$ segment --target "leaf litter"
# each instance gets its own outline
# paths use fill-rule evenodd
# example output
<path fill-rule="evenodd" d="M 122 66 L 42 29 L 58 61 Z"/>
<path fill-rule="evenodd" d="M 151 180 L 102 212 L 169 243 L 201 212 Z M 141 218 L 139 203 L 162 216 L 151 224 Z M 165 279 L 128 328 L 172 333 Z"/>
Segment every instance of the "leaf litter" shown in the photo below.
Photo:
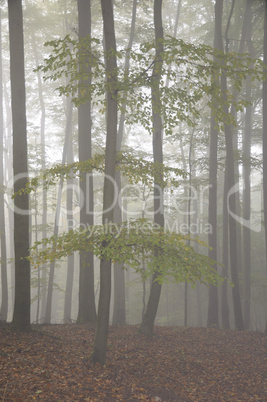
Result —
<path fill-rule="evenodd" d="M 33 400 L 52 401 L 150 401 L 154 402 L 185 401 L 267 401 L 267 380 L 266 335 L 255 332 L 244 332 L 207 328 L 156 327 L 152 339 L 137 333 L 138 327 L 130 326 L 110 327 L 109 333 L 106 366 L 93 365 L 90 359 L 94 341 L 94 327 L 89 325 L 69 325 L 34 326 L 32 333 L 18 333 L 10 326 L 0 327 L 0 401 L 29 401 Z"/>

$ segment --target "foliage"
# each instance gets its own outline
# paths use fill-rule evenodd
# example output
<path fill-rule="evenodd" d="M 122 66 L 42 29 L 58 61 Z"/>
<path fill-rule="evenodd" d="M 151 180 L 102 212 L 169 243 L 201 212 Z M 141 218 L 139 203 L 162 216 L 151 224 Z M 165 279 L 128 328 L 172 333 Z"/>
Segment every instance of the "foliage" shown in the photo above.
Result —
<path fill-rule="evenodd" d="M 30 260 L 36 266 L 40 265 L 52 260 L 66 257 L 76 251 L 93 251 L 95 255 L 100 259 L 111 260 L 131 267 L 141 274 L 143 280 L 146 280 L 156 270 L 158 274 L 157 281 L 162 284 L 165 281 L 183 282 L 186 280 L 193 285 L 198 281 L 202 283 L 218 285 L 223 279 L 216 272 L 213 268 L 214 262 L 204 255 L 197 254 L 192 247 L 188 245 L 189 237 L 168 231 L 146 219 L 138 219 L 126 221 L 119 225 L 112 223 L 104 225 L 96 225 L 69 231 L 58 236 L 54 236 L 35 243 L 35 245 L 32 249 Z M 144 272 L 140 267 L 140 261 L 146 262 L 146 269 Z M 194 239 L 196 241 L 203 245 L 203 243 Z M 44 247 L 40 250 L 40 246 Z"/>
<path fill-rule="evenodd" d="M 188 174 L 179 168 L 172 168 L 159 163 L 155 163 L 147 160 L 145 158 L 137 157 L 132 154 L 125 152 L 119 152 L 117 155 L 116 165 L 117 169 L 120 169 L 121 173 L 126 176 L 131 184 L 140 182 L 144 184 L 152 185 L 155 177 L 159 183 L 159 178 L 163 178 L 160 183 L 163 188 L 170 185 L 178 187 L 179 183 L 178 176 L 184 177 Z M 95 170 L 104 174 L 104 166 L 105 158 L 104 154 L 97 154 L 85 161 L 68 164 L 58 164 L 42 172 L 40 176 L 34 177 L 28 180 L 26 187 L 15 194 L 14 196 L 19 195 L 25 192 L 29 193 L 36 190 L 37 187 L 42 184 L 43 188 L 47 188 L 51 185 L 55 185 L 58 179 L 62 177 L 66 179 L 76 177 L 82 178 L 84 173 L 90 173 Z"/>
<path fill-rule="evenodd" d="M 223 53 L 206 45 L 194 45 L 168 36 L 162 39 L 164 51 L 160 56 L 163 61 L 160 86 L 160 101 L 158 113 L 163 117 L 163 124 L 166 134 L 170 134 L 179 121 L 184 121 L 190 126 L 196 125 L 204 103 L 212 109 L 218 128 L 224 123 L 235 124 L 232 114 L 226 112 L 232 104 L 238 112 L 248 104 L 236 96 L 236 91 L 240 91 L 247 76 L 252 76 L 254 80 L 262 78 L 262 62 L 251 58 L 248 54 Z M 93 251 L 97 257 L 126 264 L 140 272 L 144 280 L 157 270 L 159 274 L 157 280 L 161 283 L 167 280 L 178 282 L 187 281 L 194 284 L 198 281 L 205 283 L 219 284 L 220 278 L 212 267 L 214 263 L 205 256 L 196 254 L 192 247 L 188 246 L 188 238 L 154 226 L 150 221 L 137 220 L 115 225 L 100 225 L 68 232 L 56 237 L 42 240 L 32 249 L 31 261 L 36 264 L 63 257 L 79 250 Z M 157 61 L 155 57 L 155 43 L 144 43 L 130 51 L 131 69 L 125 72 L 122 64 L 106 79 L 106 75 L 104 59 L 114 55 L 114 50 L 102 53 L 99 40 L 87 37 L 77 41 L 68 35 L 63 39 L 47 42 L 46 46 L 52 46 L 52 53 L 38 69 L 47 74 L 46 78 L 57 82 L 62 77 L 67 77 L 67 84 L 58 86 L 59 94 L 71 96 L 76 106 L 90 99 L 102 108 L 100 111 L 104 112 L 106 105 L 105 95 L 107 91 L 113 94 L 125 116 L 128 124 L 141 123 L 151 134 L 151 88 L 154 84 L 153 73 Z M 140 182 L 151 185 L 156 182 L 164 187 L 169 183 L 178 186 L 177 176 L 186 176 L 181 170 L 168 168 L 121 152 L 117 157 L 117 166 L 130 182 Z M 96 155 L 91 159 L 82 163 L 76 162 L 70 165 L 59 165 L 43 173 L 43 178 L 47 185 L 55 183 L 56 178 L 60 176 L 79 175 L 93 170 L 104 171 L 104 155 Z M 226 97 L 221 88 L 220 78 L 222 74 L 228 78 L 230 88 Z M 33 190 L 38 184 L 38 177 L 28 183 L 27 191 Z M 116 51 L 117 60 L 124 60 L 127 50 Z M 141 257 L 145 258 L 147 268 L 145 272 L 139 269 Z M 47 248 L 37 252 L 37 245 L 42 245 Z M 88 65 L 90 68 L 90 83 L 88 86 Z M 160 177 L 164 177 L 163 182 L 159 183 Z M 127 103 L 124 97 L 127 92 Z"/>
<path fill-rule="evenodd" d="M 249 54 L 224 53 L 205 45 L 194 45 L 167 35 L 163 40 L 164 51 L 161 55 L 163 60 L 162 77 L 160 84 L 160 93 L 161 104 L 159 112 L 162 116 L 165 133 L 170 134 L 179 121 L 184 121 L 190 126 L 196 125 L 203 103 L 212 108 L 219 129 L 225 121 L 228 124 L 235 124 L 233 116 L 224 111 L 234 104 L 236 111 L 242 110 L 248 103 L 242 99 L 237 100 L 236 91 L 240 91 L 244 81 L 249 75 L 254 79 L 262 79 L 263 64 L 261 60 L 251 58 Z M 59 94 L 72 96 L 75 105 L 85 102 L 90 98 L 97 106 L 102 105 L 101 112 L 105 110 L 105 94 L 108 89 L 117 98 L 120 108 L 126 112 L 126 120 L 129 124 L 140 123 L 150 132 L 152 131 L 151 116 L 151 94 L 148 89 L 153 85 L 153 68 L 156 61 L 155 56 L 155 42 L 141 44 L 139 47 L 130 50 L 131 69 L 125 73 L 122 62 L 113 76 L 118 76 L 118 80 L 106 80 L 104 58 L 112 55 L 113 50 L 107 53 L 101 53 L 99 39 L 86 37 L 79 41 L 71 39 L 69 34 L 65 38 L 47 42 L 44 46 L 52 46 L 52 54 L 37 68 L 46 74 L 45 79 L 57 81 L 62 77 L 67 77 L 69 83 L 58 86 Z M 220 79 L 222 72 L 228 79 L 230 89 L 225 97 L 221 89 Z M 124 60 L 127 50 L 116 51 L 117 60 Z M 87 81 L 89 64 L 91 68 L 91 83 L 88 87 Z M 127 104 L 122 94 L 126 90 L 127 96 Z"/>

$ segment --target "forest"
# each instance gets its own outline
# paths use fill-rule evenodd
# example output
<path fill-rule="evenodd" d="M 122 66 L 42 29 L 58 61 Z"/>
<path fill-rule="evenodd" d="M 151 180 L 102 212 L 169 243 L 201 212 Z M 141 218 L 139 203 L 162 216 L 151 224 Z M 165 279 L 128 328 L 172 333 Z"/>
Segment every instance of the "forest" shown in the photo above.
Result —
<path fill-rule="evenodd" d="M 0 3 L 0 262 L 0 400 L 83 400 L 94 401 L 139 400 L 162 401 L 217 400 L 266 401 L 267 268 L 267 59 L 267 2 L 263 0 L 69 0 L 10 0 Z"/>

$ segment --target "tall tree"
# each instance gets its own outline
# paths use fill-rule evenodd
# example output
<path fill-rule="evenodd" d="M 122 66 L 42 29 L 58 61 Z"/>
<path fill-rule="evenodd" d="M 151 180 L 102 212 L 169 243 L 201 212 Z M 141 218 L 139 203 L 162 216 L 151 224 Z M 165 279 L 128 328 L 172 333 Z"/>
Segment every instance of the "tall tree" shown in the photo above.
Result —
<path fill-rule="evenodd" d="M 125 289 L 125 272 L 122 264 L 115 262 L 114 265 L 114 301 L 113 316 L 112 325 L 124 325 L 126 322 L 126 312 Z M 126 76 L 129 70 L 130 64 L 130 51 L 132 47 L 134 36 L 136 20 L 137 6 L 137 0 L 133 0 L 132 17 L 130 33 L 130 36 L 125 57 L 125 61 L 124 70 Z M 117 145 L 117 152 L 121 151 L 121 147 L 123 138 L 125 118 L 125 110 L 122 110 L 120 116 L 118 132 Z M 119 197 L 115 206 L 114 215 L 114 221 L 119 224 L 122 220 L 122 213 L 120 205 L 121 203 Z M 117 188 L 119 195 L 121 192 L 121 174 L 120 170 L 116 170 L 116 180 Z M 125 88 L 123 95 L 123 103 L 125 103 L 127 99 L 127 91 Z"/>
<path fill-rule="evenodd" d="M 81 251 L 80 256 L 79 296 L 79 305 L 77 321 L 79 323 L 89 322 L 93 323 L 96 322 L 96 312 L 94 286 L 94 257 L 92 252 Z M 79 153 L 79 161 L 82 162 L 92 157 L 91 130 L 91 102 L 89 98 L 86 102 L 78 106 L 78 131 Z M 93 192 L 93 178 L 91 174 L 81 176 L 80 183 L 80 190 L 83 201 L 80 210 L 80 224 L 84 227 L 88 227 L 88 225 L 93 225 L 94 221 L 93 216 L 94 207 Z M 85 0 L 78 0 L 78 12 L 79 40 L 91 35 L 91 1 Z M 91 70 L 90 63 L 80 63 L 80 70 L 86 73 L 86 80 L 80 81 L 81 91 L 84 86 L 90 86 L 91 81 L 90 76 Z"/>
<path fill-rule="evenodd" d="M 55 261 L 52 261 L 50 265 L 48 281 L 47 297 L 45 314 L 44 321 L 46 324 L 50 324 L 51 320 L 52 306 L 53 291 L 54 287 L 55 267 Z M 70 140 L 70 136 L 72 128 L 72 119 L 73 105 L 71 101 L 69 101 L 68 104 L 67 116 L 65 134 L 65 139 L 62 156 L 62 165 L 66 164 L 67 158 L 67 153 L 69 145 Z M 54 234 L 55 238 L 58 234 L 59 230 L 59 221 L 61 208 L 61 204 L 63 184 L 63 177 L 61 177 L 58 189 L 57 201 L 55 214 L 54 229 Z"/>
<path fill-rule="evenodd" d="M 213 231 L 208 235 L 209 249 L 209 257 L 216 261 L 217 259 L 217 181 L 218 159 L 218 132 L 216 125 L 214 114 L 212 112 L 210 131 L 210 143 L 209 147 L 210 151 L 209 158 L 209 196 L 208 219 Z M 211 285 L 209 288 L 209 298 L 208 309 L 207 326 L 209 327 L 214 326 L 219 327 L 218 314 L 218 291 L 217 287 Z M 223 1 L 224 0 L 216 0 L 215 7 L 215 17 L 214 40 L 214 48 L 223 51 L 222 32 Z M 214 76 L 214 80 L 219 79 Z"/>
<path fill-rule="evenodd" d="M 72 296 L 73 290 L 74 268 L 74 253 L 68 257 L 67 264 L 67 270 L 66 285 L 64 299 L 64 323 L 71 323 L 71 318 Z M 72 230 L 73 214 L 73 189 L 74 181 L 72 177 L 67 178 L 66 210 L 67 209 L 66 215 L 67 213 L 68 230 Z M 67 164 L 73 163 L 73 153 L 72 136 L 71 132 L 69 144 L 67 152 Z"/>
<path fill-rule="evenodd" d="M 227 191 L 228 195 L 227 202 L 228 200 L 229 225 L 230 255 L 231 277 L 233 284 L 232 293 L 235 323 L 236 328 L 243 331 L 243 318 L 241 306 L 238 272 L 237 233 L 237 223 L 235 218 L 236 214 L 236 205 L 237 201 L 235 193 L 236 188 L 238 185 L 237 178 L 235 174 L 235 168 L 234 151 L 232 129 L 230 125 L 225 121 L 224 128 L 226 151 L 227 179 L 228 187 Z M 227 78 L 223 71 L 221 79 L 221 87 L 225 101 L 227 101 L 228 95 L 227 96 L 228 91 Z M 229 112 L 228 108 L 225 103 L 224 110 L 226 116 Z"/>
<path fill-rule="evenodd" d="M 245 125 L 243 133 L 243 181 L 244 185 L 243 192 L 243 219 L 249 223 L 251 216 L 251 185 L 250 181 L 251 169 L 251 142 L 252 120 L 252 105 L 250 104 L 246 106 L 245 121 Z M 243 228 L 243 253 L 244 275 L 244 328 L 249 330 L 250 320 L 251 287 L 251 229 L 244 225 Z M 252 57 L 255 57 L 255 53 L 253 47 L 251 38 L 252 36 L 252 16 L 251 1 L 247 0 L 244 18 L 242 39 L 247 42 L 249 51 Z M 252 86 L 251 77 L 248 77 L 246 84 L 246 99 L 251 101 L 252 93 Z"/>
<path fill-rule="evenodd" d="M 45 130 L 46 112 L 46 108 L 43 90 L 44 90 L 40 71 L 37 72 L 38 90 L 38 94 L 40 105 L 41 112 L 40 123 L 41 159 L 41 166 L 43 172 L 46 168 L 46 139 Z M 47 189 L 44 183 L 42 193 L 42 238 L 47 238 Z M 46 276 L 47 272 L 46 269 L 46 265 L 44 265 L 41 270 L 41 315 L 42 319 L 45 315 L 46 301 Z M 36 66 L 36 68 L 39 64 L 39 57 L 37 47 L 37 41 L 34 29 L 31 32 L 32 48 Z"/>
<path fill-rule="evenodd" d="M 26 118 L 25 85 L 24 52 L 23 23 L 22 0 L 8 0 L 9 28 L 10 54 L 10 68 L 12 108 L 13 136 L 13 162 L 14 184 L 14 191 L 15 193 L 26 186 L 28 173 L 27 156 L 27 133 Z M 13 324 L 22 330 L 26 330 L 30 328 L 30 263 L 27 257 L 29 253 L 29 198 L 28 193 L 15 197 L 14 206 L 14 233 L 15 255 L 15 301 L 13 319 Z"/>
<path fill-rule="evenodd" d="M 3 86 L 2 63 L 2 28 L 1 9 L 0 12 L 0 231 L 1 253 L 1 287 L 2 293 L 1 299 L 0 320 L 7 320 L 8 306 L 8 292 L 7 269 L 6 237 L 5 213 L 4 202 L 4 139 L 4 135 L 3 96 Z"/>
<path fill-rule="evenodd" d="M 163 152 L 162 148 L 163 126 L 161 113 L 162 107 L 160 93 L 160 87 L 161 73 L 163 61 L 162 59 L 163 47 L 162 3 L 162 0 L 154 0 L 154 18 L 155 38 L 156 48 L 155 61 L 152 76 L 153 78 L 151 84 L 152 110 L 153 138 L 153 155 L 154 163 L 159 164 L 163 164 Z M 153 329 L 161 292 L 161 285 L 157 280 L 158 276 L 156 266 L 154 275 L 153 273 L 149 298 L 140 328 L 140 332 L 144 333 L 150 337 L 153 333 Z M 160 172 L 159 176 L 155 175 L 154 182 L 154 222 L 164 228 L 163 194 L 162 179 L 162 175 Z M 155 253 L 159 252 L 157 249 Z"/>
<path fill-rule="evenodd" d="M 223 275 L 226 279 L 228 277 L 229 255 L 229 229 L 228 214 L 227 203 L 228 181 L 227 177 L 228 173 L 227 165 L 224 174 L 223 202 L 223 224 L 222 253 Z M 230 329 L 229 312 L 229 307 L 228 302 L 227 291 L 228 287 L 227 280 L 225 280 L 222 286 L 221 301 L 221 311 L 222 327 L 226 329 Z"/>
<path fill-rule="evenodd" d="M 116 154 L 118 109 L 117 98 L 117 71 L 116 48 L 116 44 L 113 9 L 113 3 L 109 0 L 101 0 L 101 5 L 104 28 L 105 56 L 107 88 L 106 99 L 107 104 L 106 108 L 106 128 L 107 132 L 106 137 L 105 164 L 104 190 L 103 197 L 103 210 L 102 222 L 105 226 L 113 221 L 113 217 L 114 208 L 113 206 L 115 193 L 114 190 Z M 110 298 L 111 292 L 111 260 L 101 259 L 100 264 L 100 288 L 97 323 L 95 338 L 94 349 L 92 359 L 94 363 L 98 362 L 101 364 L 105 364 L 109 321 Z"/>
<path fill-rule="evenodd" d="M 15 290 L 15 266 L 14 233 L 14 214 L 11 208 L 7 208 L 7 256 L 10 260 L 9 269 L 11 276 L 10 286 L 11 288 L 9 300 L 10 302 L 9 310 L 13 309 Z M 13 157 L 12 134 L 12 128 L 10 123 L 6 128 L 5 143 L 6 150 L 5 157 L 5 178 L 7 182 L 12 181 L 13 175 Z M 11 123 L 12 119 L 12 115 L 11 106 L 9 103 L 9 94 L 7 88 L 6 82 L 4 79 L 3 83 L 3 87 L 5 110 L 6 121 Z"/>
<path fill-rule="evenodd" d="M 265 234 L 265 245 L 266 267 L 267 265 L 267 80 L 265 79 L 263 83 L 263 192 L 264 212 Z M 267 1 L 265 0 L 264 21 L 264 65 L 267 66 Z M 267 334 L 267 316 L 266 321 L 265 331 Z M 264 73 L 267 74 L 267 68 L 265 66 L 264 68 Z"/>

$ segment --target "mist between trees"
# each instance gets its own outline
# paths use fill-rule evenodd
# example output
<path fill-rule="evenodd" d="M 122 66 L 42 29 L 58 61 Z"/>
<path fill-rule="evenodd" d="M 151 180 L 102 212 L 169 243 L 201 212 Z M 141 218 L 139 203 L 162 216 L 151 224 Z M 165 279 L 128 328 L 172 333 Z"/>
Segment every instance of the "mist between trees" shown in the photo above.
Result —
<path fill-rule="evenodd" d="M 0 117 L 1 125 L 0 214 L 1 236 L 1 320 L 10 321 L 20 329 L 29 329 L 32 323 L 95 323 L 96 327 L 93 361 L 105 364 L 108 325 L 140 324 L 140 332 L 152 335 L 154 325 L 202 326 L 266 331 L 267 327 L 266 307 L 267 297 L 266 257 L 267 253 L 267 169 L 267 90 L 266 77 L 267 31 L 265 1 L 160 1 L 107 1 L 24 2 L 17 0 L 1 6 L 1 89 Z"/>

